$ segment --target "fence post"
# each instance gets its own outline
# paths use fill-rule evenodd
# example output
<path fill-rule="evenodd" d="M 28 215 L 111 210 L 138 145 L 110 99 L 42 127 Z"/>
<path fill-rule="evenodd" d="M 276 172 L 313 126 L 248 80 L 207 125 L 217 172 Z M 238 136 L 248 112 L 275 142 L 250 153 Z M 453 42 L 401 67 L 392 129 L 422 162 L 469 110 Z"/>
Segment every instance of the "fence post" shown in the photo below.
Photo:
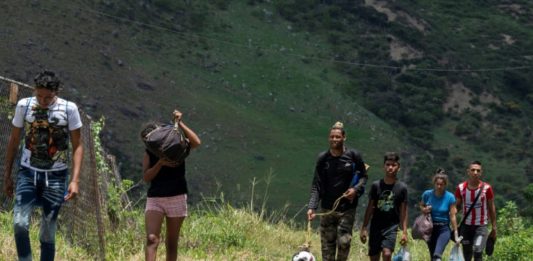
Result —
<path fill-rule="evenodd" d="M 105 226 L 102 218 L 101 203 L 101 196 L 99 187 L 98 182 L 98 178 L 99 176 L 97 170 L 95 146 L 94 145 L 94 137 L 89 133 L 89 139 L 87 142 L 91 149 L 89 154 L 90 156 L 90 161 L 92 166 L 91 169 L 91 174 L 93 178 L 93 183 L 92 185 L 95 189 L 94 194 L 95 192 L 95 198 L 96 220 L 98 229 L 99 245 L 99 260 L 105 260 Z M 90 131 L 92 128 L 92 119 L 88 127 Z"/>
<path fill-rule="evenodd" d="M 9 102 L 12 104 L 16 104 L 18 100 L 18 89 L 19 91 L 18 85 L 14 83 L 10 83 L 10 89 L 9 98 Z"/>

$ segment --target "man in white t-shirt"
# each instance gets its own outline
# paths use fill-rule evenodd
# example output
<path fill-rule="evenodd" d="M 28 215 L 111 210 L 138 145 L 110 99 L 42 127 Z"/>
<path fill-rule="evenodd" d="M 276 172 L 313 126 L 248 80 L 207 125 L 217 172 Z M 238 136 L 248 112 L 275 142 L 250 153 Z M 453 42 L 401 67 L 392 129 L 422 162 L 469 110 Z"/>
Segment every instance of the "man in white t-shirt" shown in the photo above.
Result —
<path fill-rule="evenodd" d="M 75 103 L 59 98 L 57 94 L 61 83 L 54 73 L 49 71 L 45 71 L 34 77 L 35 85 L 34 96 L 21 99 L 17 104 L 14 117 L 12 121 L 13 126 L 7 148 L 4 178 L 4 193 L 11 198 L 15 193 L 14 220 L 14 230 L 16 246 L 19 260 L 32 260 L 29 233 L 29 225 L 33 209 L 37 206 L 42 206 L 42 214 L 40 234 L 41 252 L 41 260 L 53 260 L 55 255 L 55 237 L 57 216 L 63 202 L 75 198 L 79 191 L 78 185 L 83 154 L 83 148 L 81 140 L 81 130 L 82 124 L 78 109 Z M 11 175 L 11 170 L 13 166 L 21 138 L 24 139 L 15 187 Z M 67 187 L 68 178 L 69 148 L 69 141 L 72 146 L 72 177 Z"/>

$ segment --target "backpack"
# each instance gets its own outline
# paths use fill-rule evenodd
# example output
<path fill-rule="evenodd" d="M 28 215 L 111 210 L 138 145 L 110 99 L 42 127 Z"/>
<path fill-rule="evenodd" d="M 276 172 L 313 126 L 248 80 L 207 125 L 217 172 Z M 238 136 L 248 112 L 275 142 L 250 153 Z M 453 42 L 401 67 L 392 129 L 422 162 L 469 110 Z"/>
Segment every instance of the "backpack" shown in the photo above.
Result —
<path fill-rule="evenodd" d="M 189 154 L 190 148 L 189 140 L 185 138 L 182 132 L 177 125 L 164 125 L 158 126 L 147 134 L 143 139 L 146 149 L 158 157 L 166 159 L 180 165 Z"/>
<path fill-rule="evenodd" d="M 363 177 L 363 173 L 360 173 L 360 171 L 356 170 L 356 164 L 357 158 L 355 152 L 352 150 L 350 150 L 350 156 L 352 160 L 352 169 L 353 177 L 351 182 L 350 183 L 350 187 L 354 187 L 359 184 L 359 182 Z M 364 195 L 366 182 L 365 180 L 358 192 L 358 197 L 362 196 L 363 193 Z M 370 166 L 366 164 L 364 164 L 365 170 L 367 170 Z"/>

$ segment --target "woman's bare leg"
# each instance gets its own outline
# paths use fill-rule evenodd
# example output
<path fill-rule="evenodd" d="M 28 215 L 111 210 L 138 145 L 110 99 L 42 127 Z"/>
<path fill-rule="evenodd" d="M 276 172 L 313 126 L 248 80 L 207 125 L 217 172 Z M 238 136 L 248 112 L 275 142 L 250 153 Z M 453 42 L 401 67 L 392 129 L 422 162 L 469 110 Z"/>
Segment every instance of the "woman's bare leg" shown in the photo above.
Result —
<path fill-rule="evenodd" d="M 157 248 L 159 244 L 160 240 L 161 227 L 163 222 L 164 214 L 160 212 L 154 211 L 146 211 L 145 214 L 146 239 L 145 254 L 145 261 L 155 261 L 157 256 Z"/>
<path fill-rule="evenodd" d="M 185 217 L 173 217 L 171 218 L 167 217 L 166 220 L 166 261 L 176 261 L 178 254 L 178 243 L 180 234 L 180 230 L 183 223 Z"/>

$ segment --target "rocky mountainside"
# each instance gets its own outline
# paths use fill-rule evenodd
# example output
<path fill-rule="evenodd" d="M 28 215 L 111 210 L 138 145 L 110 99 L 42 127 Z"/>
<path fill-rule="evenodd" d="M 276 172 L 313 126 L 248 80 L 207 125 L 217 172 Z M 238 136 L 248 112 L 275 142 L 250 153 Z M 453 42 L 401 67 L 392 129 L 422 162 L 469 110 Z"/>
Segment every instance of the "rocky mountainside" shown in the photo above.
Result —
<path fill-rule="evenodd" d="M 411 201 L 416 203 L 420 191 L 429 186 L 432 172 L 438 166 L 446 167 L 454 184 L 464 178 L 464 169 L 470 160 L 479 159 L 485 163 L 487 180 L 495 185 L 499 203 L 511 199 L 525 205 L 521 192 L 533 179 L 532 144 L 533 78 L 533 5 L 527 1 L 391 1 L 329 1 L 307 0 L 278 1 L 260 0 L 238 1 L 225 0 L 209 1 L 134 0 L 19 1 L 7 0 L 0 4 L 3 13 L 0 30 L 0 74 L 29 84 L 36 72 L 45 68 L 57 71 L 66 83 L 62 95 L 75 101 L 95 118 L 105 117 L 106 127 L 102 137 L 108 149 L 118 157 L 122 176 L 138 182 L 141 178 L 140 168 L 143 149 L 138 136 L 141 125 L 150 120 L 168 121 L 173 108 L 183 110 L 186 122 L 202 137 L 203 146 L 191 154 L 187 164 L 192 201 L 213 196 L 222 196 L 236 202 L 247 201 L 257 195 L 267 195 L 270 208 L 286 208 L 287 213 L 296 214 L 306 203 L 316 155 L 327 148 L 327 130 L 337 120 L 345 121 L 348 131 L 348 145 L 358 148 L 371 166 L 371 180 L 379 178 L 382 153 L 386 151 L 399 150 L 403 155 L 402 176 L 412 188 Z"/>

